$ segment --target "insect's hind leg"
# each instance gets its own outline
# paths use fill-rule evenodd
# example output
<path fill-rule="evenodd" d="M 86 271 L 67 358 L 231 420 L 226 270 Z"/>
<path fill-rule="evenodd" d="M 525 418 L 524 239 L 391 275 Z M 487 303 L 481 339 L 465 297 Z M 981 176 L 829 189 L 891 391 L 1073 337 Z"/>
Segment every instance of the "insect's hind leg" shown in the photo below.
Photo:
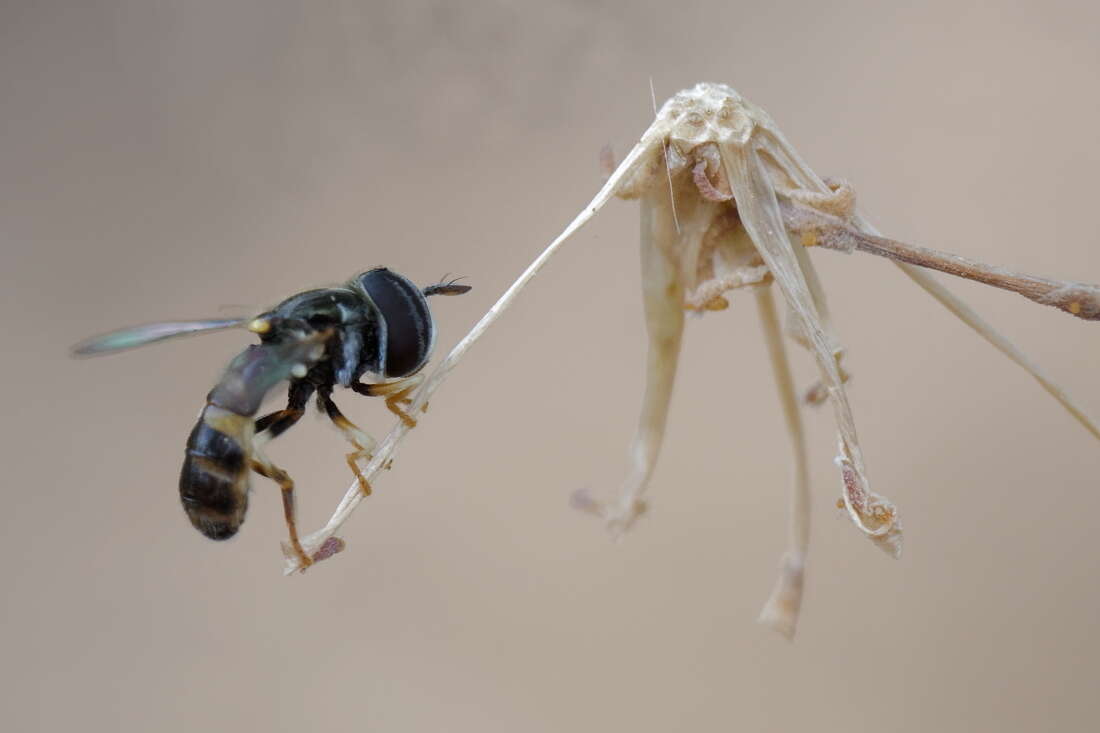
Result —
<path fill-rule="evenodd" d="M 418 373 L 411 376 L 390 382 L 375 384 L 367 384 L 360 382 L 351 384 L 352 389 L 359 394 L 367 396 L 380 396 L 385 397 L 385 403 L 388 409 L 396 415 L 410 428 L 416 427 L 417 420 L 410 415 L 399 405 L 411 403 L 412 399 L 407 396 L 418 387 L 424 380 L 424 373 Z"/>
<path fill-rule="evenodd" d="M 349 467 L 357 478 L 362 494 L 368 497 L 371 493 L 371 486 L 361 471 L 358 464 L 359 459 L 370 459 L 376 445 L 376 440 L 346 418 L 332 400 L 330 391 L 321 391 L 318 395 L 318 404 L 326 413 L 335 426 L 342 432 L 345 438 L 357 449 L 345 455 Z"/>
<path fill-rule="evenodd" d="M 302 570 L 313 564 L 313 560 L 305 552 L 300 542 L 296 525 L 294 482 L 286 472 L 272 464 L 257 447 L 250 462 L 252 469 L 258 473 L 278 483 L 281 488 L 285 520 L 287 525 L 290 543 L 299 561 Z"/>
<path fill-rule="evenodd" d="M 281 488 L 285 520 L 287 525 L 290 543 L 303 569 L 312 564 L 313 560 L 306 555 L 299 539 L 296 524 L 294 485 L 293 481 L 286 472 L 274 465 L 261 451 L 261 437 L 265 440 L 274 439 L 298 422 L 304 413 L 305 407 L 315 388 L 312 383 L 301 380 L 291 381 L 288 391 L 288 400 L 287 407 L 264 416 L 255 421 L 254 426 L 256 436 L 253 440 L 253 456 L 251 460 L 251 468 L 260 474 L 278 483 Z"/>

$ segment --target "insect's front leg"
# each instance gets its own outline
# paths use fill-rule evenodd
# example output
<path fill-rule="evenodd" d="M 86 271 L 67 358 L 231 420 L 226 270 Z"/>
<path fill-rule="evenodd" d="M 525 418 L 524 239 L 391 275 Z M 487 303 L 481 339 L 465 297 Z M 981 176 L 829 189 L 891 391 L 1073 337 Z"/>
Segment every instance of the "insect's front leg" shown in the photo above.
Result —
<path fill-rule="evenodd" d="M 417 423 L 415 418 L 410 415 L 400 405 L 413 402 L 408 396 L 424 381 L 424 374 L 422 372 L 390 382 L 375 384 L 369 384 L 358 382 L 351 384 L 352 389 L 359 394 L 367 396 L 384 396 L 387 408 L 396 415 L 410 428 L 415 427 Z"/>
<path fill-rule="evenodd" d="M 356 449 L 356 450 L 345 455 L 348 465 L 358 480 L 361 491 L 365 497 L 371 495 L 371 486 L 357 464 L 360 459 L 370 460 L 376 445 L 375 439 L 346 418 L 332 400 L 330 392 L 322 391 L 318 394 L 318 405 L 324 410 L 333 423 Z"/>

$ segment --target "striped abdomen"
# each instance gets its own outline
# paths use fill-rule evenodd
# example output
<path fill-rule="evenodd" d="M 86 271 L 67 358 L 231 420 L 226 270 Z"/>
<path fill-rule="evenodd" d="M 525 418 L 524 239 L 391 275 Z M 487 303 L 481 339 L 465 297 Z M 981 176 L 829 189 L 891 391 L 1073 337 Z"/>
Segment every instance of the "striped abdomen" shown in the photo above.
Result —
<path fill-rule="evenodd" d="M 180 495 L 185 510 L 193 526 L 210 539 L 226 540 L 235 534 L 243 521 L 248 504 L 248 497 L 253 420 L 251 416 L 238 415 L 213 404 L 207 404 L 189 437 L 179 483 Z"/>
<path fill-rule="evenodd" d="M 209 393 L 206 405 L 189 437 L 179 483 L 180 495 L 185 510 L 195 528 L 211 539 L 223 540 L 233 536 L 242 524 L 247 509 L 255 415 L 267 393 L 279 383 L 295 374 L 301 374 L 323 356 L 323 343 L 331 335 L 328 331 L 295 335 L 283 343 L 253 345 L 237 356 L 228 366 L 221 380 Z"/>

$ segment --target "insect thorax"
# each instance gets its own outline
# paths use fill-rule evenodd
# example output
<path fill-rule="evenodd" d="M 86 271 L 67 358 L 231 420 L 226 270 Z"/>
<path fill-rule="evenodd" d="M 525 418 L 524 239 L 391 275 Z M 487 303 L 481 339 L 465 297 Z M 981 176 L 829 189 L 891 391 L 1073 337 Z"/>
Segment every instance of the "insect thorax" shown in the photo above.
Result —
<path fill-rule="evenodd" d="M 330 364 L 335 381 L 346 387 L 366 372 L 381 374 L 384 366 L 385 342 L 385 327 L 377 308 L 359 292 L 346 288 L 327 288 L 302 292 L 285 300 L 264 317 L 270 318 L 275 325 L 264 337 L 265 342 L 277 341 L 285 336 L 284 329 L 292 331 L 303 326 L 318 331 L 332 328 L 333 334 L 326 343 L 324 360 Z"/>

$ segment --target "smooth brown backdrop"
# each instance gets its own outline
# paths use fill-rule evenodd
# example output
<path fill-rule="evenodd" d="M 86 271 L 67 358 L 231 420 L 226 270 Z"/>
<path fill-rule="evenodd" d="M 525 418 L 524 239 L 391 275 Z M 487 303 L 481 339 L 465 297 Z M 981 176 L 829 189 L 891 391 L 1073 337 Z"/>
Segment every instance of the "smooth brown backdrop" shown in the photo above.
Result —
<path fill-rule="evenodd" d="M 3 306 L 3 570 L 0 689 L 5 731 L 856 731 L 1093 730 L 1096 723 L 1100 447 L 1024 375 L 883 261 L 816 252 L 850 359 L 852 400 L 875 487 L 899 503 L 908 535 L 903 560 L 889 561 L 837 514 L 831 418 L 809 412 L 815 497 L 814 537 L 803 623 L 793 645 L 753 623 L 772 582 L 785 537 L 789 455 L 751 298 L 690 324 L 666 449 L 653 489 L 653 511 L 621 545 L 566 505 L 573 488 L 610 491 L 620 480 L 640 398 L 644 341 L 637 282 L 635 207 L 617 201 L 561 254 L 454 374 L 346 532 L 348 552 L 302 577 L 281 577 L 279 492 L 259 479 L 243 533 L 228 545 L 206 542 L 186 524 L 174 486 L 187 430 L 222 365 L 247 339 L 231 332 L 84 363 L 66 358 L 68 343 L 118 324 L 244 311 L 384 263 L 425 284 L 450 272 L 469 276 L 470 296 L 436 303 L 442 350 L 452 345 L 600 185 L 599 149 L 612 142 L 620 156 L 651 119 L 650 78 L 660 100 L 700 79 L 727 82 L 767 109 L 819 173 L 849 178 L 869 215 L 890 235 L 1040 274 L 1100 281 L 1097 227 L 1100 14 L 1068 0 L 1025 3 L 584 3 L 128 2 L 8 3 L 0 11 L 0 302 Z M 1096 415 L 1100 328 L 1006 294 L 960 283 L 956 289 L 1033 354 Z M 318 527 L 349 483 L 340 435 L 311 417 L 269 449 L 299 481 L 303 525 Z M 344 410 L 380 435 L 391 423 L 381 404 L 344 395 Z M 795 354 L 803 385 L 814 373 L 802 352 Z"/>

